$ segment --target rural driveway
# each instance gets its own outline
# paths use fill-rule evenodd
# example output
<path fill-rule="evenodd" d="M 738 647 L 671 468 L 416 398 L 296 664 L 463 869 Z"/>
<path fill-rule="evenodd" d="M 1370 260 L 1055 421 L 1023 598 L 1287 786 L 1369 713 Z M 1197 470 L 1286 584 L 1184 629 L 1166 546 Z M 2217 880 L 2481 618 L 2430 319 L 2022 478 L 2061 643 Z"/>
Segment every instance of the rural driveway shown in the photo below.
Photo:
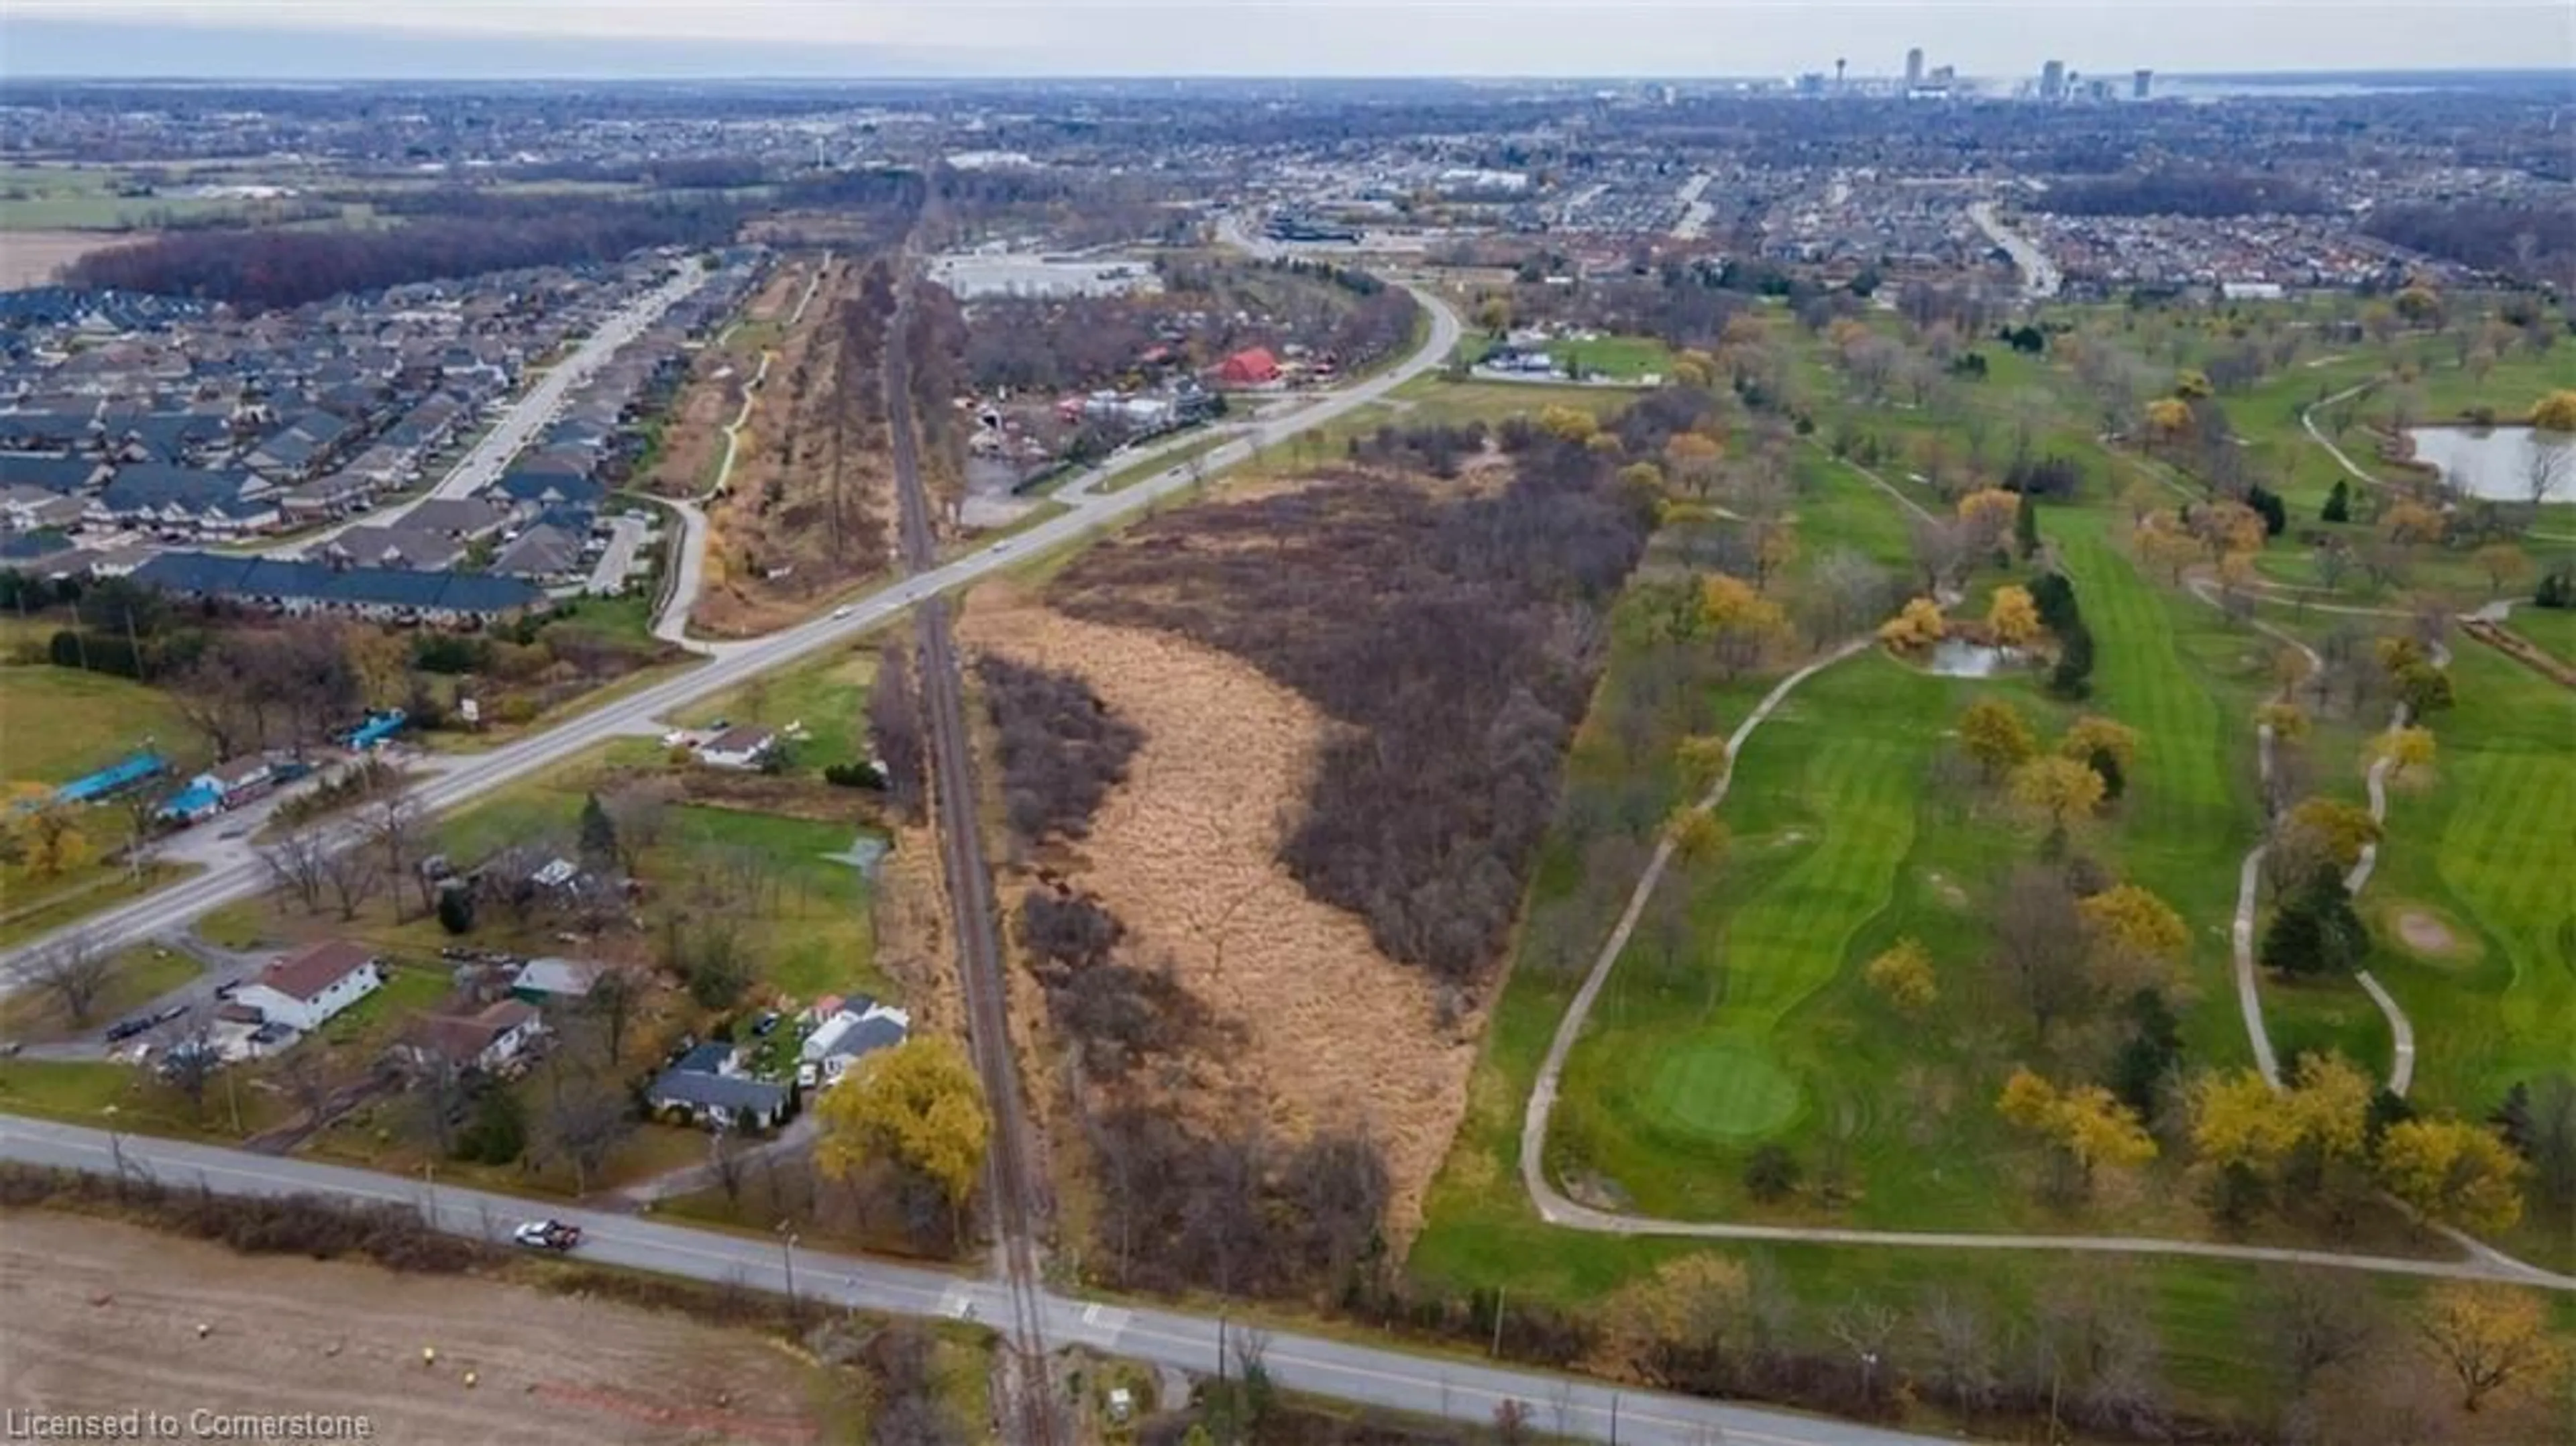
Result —
<path fill-rule="evenodd" d="M 1486 1427 L 1507 1400 L 1528 1408 L 1533 1429 L 1570 1438 L 1672 1446 L 1930 1446 L 1942 1438 L 1673 1395 L 1630 1390 L 1565 1376 L 1272 1330 L 1252 1332 L 1221 1317 L 1042 1295 L 1049 1341 L 1208 1376 L 1255 1350 L 1273 1380 L 1287 1390 Z M 1004 1287 L 988 1280 L 607 1213 L 554 1208 L 551 1214 L 582 1227 L 584 1260 L 775 1293 L 793 1292 L 797 1298 L 893 1315 L 995 1322 L 1009 1308 Z M 253 1197 L 310 1193 L 414 1208 L 444 1231 L 500 1243 L 515 1223 L 550 1209 L 506 1196 L 423 1184 L 336 1166 L 0 1116 L 0 1159 L 104 1173 L 142 1174 L 171 1186 Z"/>

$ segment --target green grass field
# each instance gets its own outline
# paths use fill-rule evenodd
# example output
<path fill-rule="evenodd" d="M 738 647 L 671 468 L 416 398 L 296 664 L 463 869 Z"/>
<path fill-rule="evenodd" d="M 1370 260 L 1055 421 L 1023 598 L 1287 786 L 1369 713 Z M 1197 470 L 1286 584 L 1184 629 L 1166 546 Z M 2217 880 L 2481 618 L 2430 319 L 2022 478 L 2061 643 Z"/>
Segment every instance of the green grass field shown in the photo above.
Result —
<path fill-rule="evenodd" d="M 166 751 L 190 746 L 196 741 L 172 700 L 161 691 L 115 675 L 41 665 L 12 666 L 0 673 L 0 773 L 12 780 L 59 784 L 114 763 L 150 743 Z"/>
<path fill-rule="evenodd" d="M 857 761 L 865 757 L 867 692 L 876 670 L 875 651 L 853 649 L 829 652 L 682 711 L 678 720 L 688 726 L 705 727 L 720 719 L 780 728 L 800 723 L 808 736 L 803 743 L 792 745 L 795 772 L 819 775 L 824 765 Z"/>
<path fill-rule="evenodd" d="M 2276 688 L 2277 643 L 2138 569 L 2104 500 L 2148 466 L 2099 444 L 2067 367 L 1989 350 L 1993 376 L 1969 398 L 1999 432 L 2014 388 L 2049 399 L 2038 446 L 2076 457 L 2090 479 L 2089 501 L 2041 511 L 2099 646 L 2092 696 L 2077 706 L 2045 699 L 2027 678 L 1935 679 L 1874 658 L 1813 678 L 1745 749 L 1723 815 L 1733 834 L 1722 857 L 1668 874 L 1678 905 L 1647 909 L 1571 1057 L 1548 1141 L 1550 1171 L 1581 1196 L 1649 1215 L 1907 1228 L 2076 1229 L 2205 1237 L 2213 1228 L 2176 1161 L 2073 1213 L 2037 1202 L 2033 1153 L 1995 1117 L 1995 1089 L 2016 1062 L 2085 1073 L 2081 1041 L 2053 1064 L 1993 972 L 1987 903 L 2035 838 L 1989 805 L 1926 786 L 1947 727 L 1970 697 L 2009 697 L 2047 739 L 2078 711 L 2107 713 L 2143 735 L 2125 799 L 2073 842 L 2117 877 L 2145 885 L 2180 911 L 2192 936 L 2179 995 L 2187 1069 L 2241 1067 L 2252 1057 L 2231 985 L 2227 933 L 2242 855 L 2261 836 L 2252 713 Z M 2404 1001 L 2419 1031 L 2418 1100 L 2483 1116 L 2508 1082 L 2569 1064 L 2563 1021 L 2576 1015 L 2576 924 L 2561 880 L 2576 876 L 2576 699 L 2519 664 L 2455 639 L 2462 707 L 2435 720 L 2443 748 L 2427 788 L 2398 797 L 2381 875 L 2361 901 L 2380 938 L 2372 965 Z M 1584 855 L 1604 816 L 1654 820 L 1677 792 L 1661 762 L 1620 768 L 1596 707 L 1569 765 L 1567 800 L 1533 882 L 1517 962 L 1491 1018 L 1467 1113 L 1407 1269 L 1435 1289 L 1496 1288 L 1581 1307 L 1690 1250 L 1770 1258 L 1809 1306 L 1951 1288 L 2014 1315 L 2069 1266 L 2042 1254 L 1960 1258 L 1928 1252 L 1708 1246 L 1567 1232 L 1537 1222 L 1517 1182 L 1521 1110 L 1550 1036 L 1636 871 L 1612 869 L 1617 888 L 1588 881 Z M 2164 1339 L 2166 1371 L 2181 1400 L 2216 1410 L 2259 1409 L 2277 1386 L 2243 1348 L 2259 1275 L 2240 1267 L 2131 1260 L 2076 1266 L 2107 1289 L 2140 1291 Z M 2387 356 L 2352 355 L 2284 375 L 2226 403 L 2241 432 L 2314 484 L 2293 500 L 2294 528 L 2310 525 L 2332 463 L 2296 428 L 2299 405 L 2388 368 Z M 1798 464 L 1803 557 L 1845 546 L 1902 567 L 1906 521 L 1886 497 L 1821 457 Z M 2337 1048 L 2376 1072 L 2390 1059 L 2387 1022 L 2349 980 L 2292 987 L 2264 980 L 2265 1019 L 2281 1049 Z M 1907 934 L 1930 948 L 1943 996 L 1925 1020 L 1903 1019 L 1860 979 L 1866 959 Z M 2303 748 L 2314 792 L 2358 801 L 2364 740 L 2384 719 L 2321 717 Z M 1798 1197 L 1764 1206 L 1741 1187 L 1742 1165 L 1759 1141 L 1784 1144 L 1806 1172 Z M 2440 961 L 2401 955 L 2389 922 L 2402 904 L 2449 921 L 2460 946 Z M 1851 414 L 1885 444 L 1952 429 L 1961 415 L 1878 408 Z M 2426 553 L 2409 585 L 2463 597 L 2487 591 L 2465 558 Z M 1821 407 L 1818 441 L 1836 427 L 1840 377 L 1800 347 L 1794 371 Z M 1716 690 L 1689 731 L 1721 731 L 1765 685 L 1757 678 Z M 2357 621 L 2267 603 L 2263 617 L 2314 640 Z M 2487 390 L 2520 388 L 2570 362 L 2561 350 L 2492 371 Z M 2564 1269 L 2568 1251 L 2528 1224 L 2502 1243 Z M 2262 559 L 2274 577 L 2305 582 L 2303 549 L 2283 538 Z M 2361 1232 L 2383 1249 L 2415 1249 L 2384 1220 Z M 2544 646 L 2576 642 L 2552 617 L 2530 630 Z M 2424 388 L 2439 407 L 2471 405 L 2447 382 Z M 1829 1176 L 1842 1203 L 1826 1211 L 1817 1188 Z M 2416 1288 L 2375 1281 L 2392 1302 Z M 1903 459 L 1879 467 L 1907 488 Z"/>

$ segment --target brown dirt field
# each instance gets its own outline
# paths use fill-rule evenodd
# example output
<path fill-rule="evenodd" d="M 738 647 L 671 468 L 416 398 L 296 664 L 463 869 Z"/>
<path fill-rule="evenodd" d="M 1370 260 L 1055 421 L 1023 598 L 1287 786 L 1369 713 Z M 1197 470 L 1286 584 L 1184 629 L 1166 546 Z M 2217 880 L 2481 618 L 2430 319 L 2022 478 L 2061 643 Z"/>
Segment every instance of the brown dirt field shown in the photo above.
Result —
<path fill-rule="evenodd" d="M 1134 958 L 1172 961 L 1179 982 L 1243 1035 L 1226 1059 L 1199 1062 L 1224 1082 L 1200 1094 L 1212 1106 L 1243 1086 L 1267 1103 L 1271 1126 L 1293 1140 L 1322 1125 L 1363 1122 L 1384 1151 L 1393 1187 L 1389 1230 L 1404 1240 L 1420 1225 L 1423 1197 L 1463 1114 L 1480 1018 L 1445 1034 L 1435 1024 L 1433 982 L 1377 951 L 1361 918 L 1313 899 L 1276 859 L 1284 829 L 1304 798 L 1328 721 L 1311 703 L 1238 660 L 1167 634 L 1080 622 L 994 586 L 975 592 L 961 632 L 967 644 L 1037 666 L 1079 673 L 1111 709 L 1146 732 L 1126 783 L 1104 800 L 1069 875 L 1123 921 Z"/>
<path fill-rule="evenodd" d="M 800 1443 L 820 1439 L 816 1374 L 774 1343 L 670 1315 L 474 1278 L 401 1275 L 363 1264 L 238 1255 L 222 1247 L 101 1220 L 26 1211 L 0 1217 L 0 1320 L 7 1321 L 0 1357 L 0 1401 L 10 1408 L 84 1412 L 193 1411 L 356 1414 L 372 1420 L 374 1441 L 444 1446 L 448 1443 Z M 423 1366 L 423 1346 L 438 1350 L 436 1367 Z"/>
<path fill-rule="evenodd" d="M 800 260 L 788 262 L 778 267 L 746 305 L 745 316 L 754 320 L 783 320 L 792 310 L 812 273 L 811 264 Z"/>
<path fill-rule="evenodd" d="M 49 285 L 56 270 L 85 255 L 152 239 L 151 233 L 29 230 L 0 233 L 0 290 Z"/>

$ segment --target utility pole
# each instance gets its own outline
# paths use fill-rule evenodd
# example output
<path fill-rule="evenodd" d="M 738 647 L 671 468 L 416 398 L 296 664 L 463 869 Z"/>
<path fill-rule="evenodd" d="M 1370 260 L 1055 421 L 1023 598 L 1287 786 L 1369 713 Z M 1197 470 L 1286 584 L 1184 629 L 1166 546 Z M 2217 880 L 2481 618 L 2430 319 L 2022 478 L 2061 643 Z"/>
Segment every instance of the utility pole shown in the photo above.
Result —
<path fill-rule="evenodd" d="M 786 1222 L 782 1221 L 776 1228 L 781 1238 L 784 1267 L 784 1280 L 791 1322 L 797 1317 L 798 1306 L 793 1273 L 794 1249 L 799 1240 L 798 1234 L 786 1229 Z"/>
<path fill-rule="evenodd" d="M 1494 1310 L 1494 1323 L 1489 1358 L 1499 1358 L 1499 1353 L 1503 1330 L 1506 1289 L 1498 1285 Z"/>

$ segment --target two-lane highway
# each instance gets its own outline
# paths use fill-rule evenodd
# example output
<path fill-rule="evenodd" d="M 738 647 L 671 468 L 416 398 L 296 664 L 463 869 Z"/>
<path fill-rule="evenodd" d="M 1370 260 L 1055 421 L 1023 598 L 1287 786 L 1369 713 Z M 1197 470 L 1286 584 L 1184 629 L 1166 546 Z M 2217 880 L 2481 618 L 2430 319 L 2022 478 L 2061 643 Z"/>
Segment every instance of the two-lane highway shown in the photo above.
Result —
<path fill-rule="evenodd" d="M 1938 1438 L 1597 1383 L 1450 1357 L 1422 1355 L 1276 1330 L 1254 1333 L 1218 1317 L 1040 1294 L 1048 1341 L 1202 1374 L 1215 1373 L 1223 1341 L 1229 1370 L 1238 1370 L 1242 1351 L 1256 1347 L 1270 1378 L 1288 1390 L 1485 1426 L 1506 1400 L 1525 1406 L 1534 1429 L 1564 1437 L 1666 1446 L 1932 1446 Z M 499 1244 L 519 1220 L 545 1212 L 583 1227 L 582 1259 L 781 1295 L 789 1288 L 787 1250 L 775 1241 L 664 1224 L 645 1218 L 538 1207 L 525 1200 L 305 1161 L 0 1116 L 0 1158 L 106 1174 L 121 1169 L 168 1186 L 231 1195 L 270 1196 L 307 1193 L 412 1207 L 442 1230 Z M 1011 1316 L 1010 1294 L 997 1282 L 808 1249 L 795 1249 L 792 1270 L 796 1298 L 892 1315 L 967 1320 L 998 1326 Z"/>

